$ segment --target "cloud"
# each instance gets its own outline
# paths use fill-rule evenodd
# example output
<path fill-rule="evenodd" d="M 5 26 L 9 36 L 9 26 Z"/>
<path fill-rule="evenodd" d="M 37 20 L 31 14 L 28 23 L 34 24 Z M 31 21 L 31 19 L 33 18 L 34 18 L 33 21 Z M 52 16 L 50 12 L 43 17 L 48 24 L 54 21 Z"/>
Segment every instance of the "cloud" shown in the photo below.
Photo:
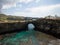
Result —
<path fill-rule="evenodd" d="M 41 0 L 35 0 L 36 4 L 37 3 Z"/>
<path fill-rule="evenodd" d="M 33 1 L 34 0 L 19 0 L 19 2 L 24 3 L 29 3 Z"/>
<path fill-rule="evenodd" d="M 44 6 L 41 6 L 30 8 L 25 9 L 25 12 L 16 12 L 13 14 L 18 15 L 27 16 L 30 17 L 28 16 L 33 17 L 44 17 L 51 14 L 53 15 L 55 9 L 59 8 L 60 10 L 60 4 L 58 4 L 54 5 Z M 55 12 L 56 12 L 56 11 L 55 10 Z"/>
<path fill-rule="evenodd" d="M 26 3 L 35 2 L 37 3 L 41 0 L 19 0 L 20 3 L 25 3 L 28 4 Z"/>
<path fill-rule="evenodd" d="M 13 14 L 17 16 L 17 15 L 20 16 L 31 17 L 30 15 L 32 14 L 29 12 L 16 12 L 12 14 L 13 16 Z"/>
<path fill-rule="evenodd" d="M 45 6 L 40 6 L 31 8 L 27 8 L 26 11 L 30 12 L 32 15 L 43 16 L 45 16 L 52 13 L 53 12 L 55 11 L 52 11 L 56 9 L 54 8 L 60 8 L 60 4 L 55 4 L 57 5 L 53 5 Z"/>
<path fill-rule="evenodd" d="M 27 8 L 26 11 L 32 12 L 32 13 L 43 12 L 49 11 L 55 8 L 60 7 L 60 4 L 57 4 L 55 5 L 44 6 L 40 6 L 31 8 Z"/>
<path fill-rule="evenodd" d="M 2 12 L 1 11 L 2 5 L 0 3 L 0 15 Z"/>
<path fill-rule="evenodd" d="M 12 7 L 16 7 L 16 4 L 6 4 L 4 5 L 3 5 L 2 9 L 8 9 Z"/>
<path fill-rule="evenodd" d="M 0 9 L 7 9 L 12 7 L 16 7 L 16 0 L 2 0 L 2 8 Z"/>
<path fill-rule="evenodd" d="M 44 16 L 47 15 L 48 13 L 51 14 L 51 12 L 53 12 L 52 10 L 54 9 L 60 7 L 60 4 L 56 4 L 56 5 L 48 5 L 49 6 L 45 5 L 45 6 L 40 6 L 40 5 L 39 6 L 34 6 L 34 4 L 36 3 L 36 4 L 38 4 L 38 2 L 40 2 L 41 0 L 0 0 L 0 14 L 2 9 L 3 10 L 3 9 L 9 9 L 13 7 L 19 7 L 19 9 L 18 10 L 20 9 L 23 10 L 23 11 L 20 12 L 20 11 L 19 12 L 14 11 L 14 13 L 13 13 L 14 15 L 23 15 L 23 16 L 29 16 L 31 17 L 34 16 L 37 17 L 38 16 L 39 17 L 39 16 Z M 32 6 L 28 8 L 28 7 L 26 7 L 28 5 L 34 3 L 32 8 Z M 21 6 L 22 8 L 25 7 L 24 10 L 20 8 Z M 20 3 L 19 6 L 17 6 L 17 3 Z M 27 4 L 26 6 L 24 4 Z M 24 3 L 23 5 L 22 3 Z M 10 11 L 8 10 L 8 11 Z M 6 13 L 8 13 L 6 12 Z M 19 6 L 20 6 L 20 7 Z M 17 8 L 16 8 L 17 9 Z"/>
<path fill-rule="evenodd" d="M 0 14 L 2 11 L 2 9 L 7 9 L 13 7 L 17 6 L 16 5 L 16 1 L 18 0 L 0 0 Z"/>
<path fill-rule="evenodd" d="M 26 4 L 34 1 L 38 2 L 40 0 L 0 0 L 0 9 L 8 9 L 12 7 L 16 7 L 16 4 L 19 3 L 26 3 Z"/>
<path fill-rule="evenodd" d="M 17 3 L 24 3 L 28 4 L 28 3 L 36 1 L 37 3 L 37 0 L 0 0 L 0 14 L 4 8 L 5 10 L 8 9 L 12 8 L 13 7 L 17 7 Z M 24 5 L 20 4 L 18 5 L 21 7 Z"/>

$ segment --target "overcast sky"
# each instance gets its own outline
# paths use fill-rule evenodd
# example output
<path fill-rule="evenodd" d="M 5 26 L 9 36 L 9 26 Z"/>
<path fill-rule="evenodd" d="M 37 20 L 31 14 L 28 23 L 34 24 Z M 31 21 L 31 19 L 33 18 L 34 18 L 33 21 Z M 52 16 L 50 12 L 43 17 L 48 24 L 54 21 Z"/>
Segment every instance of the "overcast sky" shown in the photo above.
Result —
<path fill-rule="evenodd" d="M 60 0 L 0 0 L 0 14 L 2 12 L 3 13 L 11 15 L 22 16 L 35 17 L 43 17 L 49 15 L 50 15 L 54 16 L 55 14 L 59 16 L 60 16 Z"/>

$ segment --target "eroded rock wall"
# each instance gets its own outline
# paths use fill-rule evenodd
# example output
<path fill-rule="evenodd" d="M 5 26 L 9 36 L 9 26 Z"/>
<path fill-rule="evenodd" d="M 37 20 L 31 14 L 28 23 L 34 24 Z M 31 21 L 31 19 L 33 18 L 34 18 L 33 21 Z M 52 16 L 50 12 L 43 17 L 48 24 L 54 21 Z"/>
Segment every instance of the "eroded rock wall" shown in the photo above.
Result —
<path fill-rule="evenodd" d="M 26 25 L 25 27 L 26 23 L 24 22 L 14 22 L 12 23 L 0 23 L 0 34 L 3 33 L 8 32 L 6 33 L 17 31 L 21 31 L 26 29 Z"/>
<path fill-rule="evenodd" d="M 36 31 L 40 31 L 45 33 L 50 34 L 52 35 L 60 38 L 59 34 L 60 36 L 60 20 L 56 20 L 48 19 L 38 19 L 35 23 L 36 27 Z"/>

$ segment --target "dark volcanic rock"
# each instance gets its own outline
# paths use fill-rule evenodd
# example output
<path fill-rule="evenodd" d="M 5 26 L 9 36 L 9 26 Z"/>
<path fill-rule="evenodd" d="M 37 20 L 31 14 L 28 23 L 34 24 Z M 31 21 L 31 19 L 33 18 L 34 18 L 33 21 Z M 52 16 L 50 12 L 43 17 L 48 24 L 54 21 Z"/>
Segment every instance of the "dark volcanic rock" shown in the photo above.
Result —
<path fill-rule="evenodd" d="M 36 31 L 40 31 L 54 36 L 60 38 L 59 34 L 60 36 L 60 20 L 56 20 L 48 19 L 38 19 L 35 23 L 36 27 Z"/>
<path fill-rule="evenodd" d="M 11 23 L 0 23 L 0 34 L 12 32 L 15 32 L 25 30 L 26 26 L 25 27 L 26 23 L 24 22 L 15 22 Z"/>

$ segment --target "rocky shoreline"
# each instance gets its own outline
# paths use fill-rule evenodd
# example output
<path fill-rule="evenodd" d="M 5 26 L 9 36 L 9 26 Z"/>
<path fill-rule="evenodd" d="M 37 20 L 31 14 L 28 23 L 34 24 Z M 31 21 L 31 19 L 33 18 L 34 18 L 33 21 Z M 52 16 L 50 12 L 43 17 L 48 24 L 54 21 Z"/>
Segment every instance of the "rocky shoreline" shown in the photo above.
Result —
<path fill-rule="evenodd" d="M 30 31 L 27 31 L 27 32 L 22 32 L 22 35 L 21 32 L 18 33 L 11 33 L 11 34 L 0 35 L 0 45 L 35 45 L 35 43 L 33 42 L 33 39 L 34 41 L 37 41 L 36 44 L 38 44 L 38 45 L 60 45 L 60 39 L 58 39 L 50 35 L 46 34 L 45 33 L 39 32 L 38 31 L 34 31 L 34 34 L 33 33 L 30 33 Z M 33 37 L 32 37 L 32 34 L 33 34 Z M 25 35 L 24 33 L 26 33 Z M 21 36 L 23 37 L 21 38 Z M 2 41 L 3 39 L 4 41 Z M 25 41 L 23 41 L 24 39 Z M 23 33 L 23 36 L 22 36 Z M 1 37 L 3 37 L 1 38 Z M 20 34 L 21 34 L 21 35 Z M 17 36 L 17 37 L 16 36 Z M 35 38 L 35 39 L 34 39 Z M 12 39 L 13 39 L 13 40 Z M 27 40 L 28 39 L 28 40 Z"/>
<path fill-rule="evenodd" d="M 26 31 L 28 28 L 27 27 L 29 23 L 31 23 L 35 25 L 35 29 L 33 30 L 43 32 L 54 36 L 58 38 L 60 38 L 59 34 L 60 36 L 60 20 L 56 20 L 44 19 L 39 19 L 35 21 L 33 21 L 29 22 L 31 21 L 25 22 L 19 22 L 7 23 L 0 23 L 0 34 L 7 33 L 17 32 L 22 31 Z"/>

